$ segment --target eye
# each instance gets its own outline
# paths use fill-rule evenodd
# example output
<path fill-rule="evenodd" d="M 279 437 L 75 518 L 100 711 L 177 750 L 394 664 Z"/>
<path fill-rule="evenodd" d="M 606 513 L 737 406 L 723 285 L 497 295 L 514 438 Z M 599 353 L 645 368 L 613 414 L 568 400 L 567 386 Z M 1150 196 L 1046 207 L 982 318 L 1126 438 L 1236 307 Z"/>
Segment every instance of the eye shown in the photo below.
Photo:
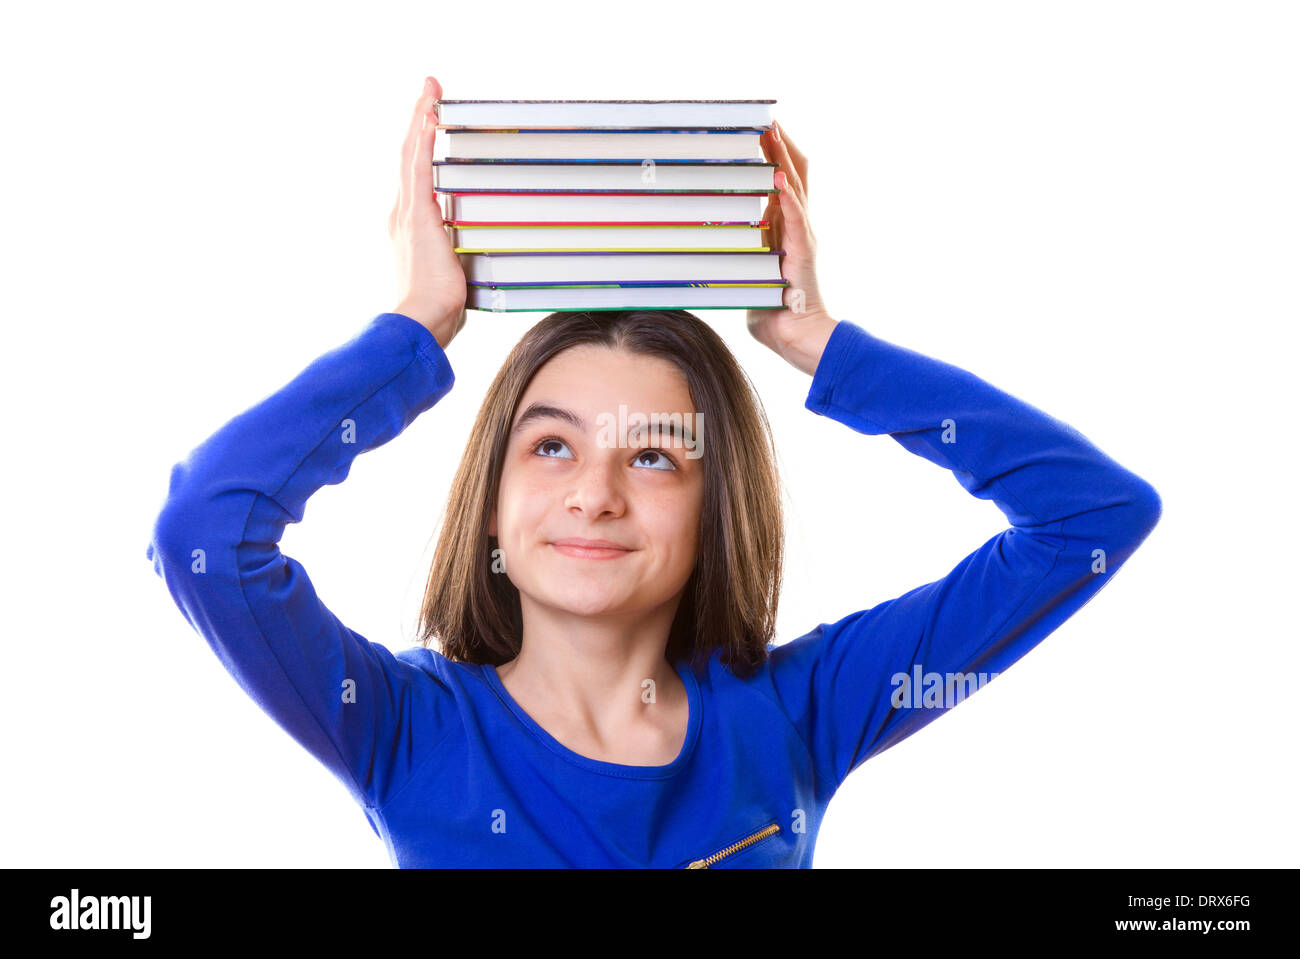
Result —
<path fill-rule="evenodd" d="M 634 461 L 641 465 L 647 465 L 653 469 L 674 471 L 678 468 L 667 455 L 657 448 L 649 448 L 638 451 Z M 643 462 L 649 457 L 650 463 Z"/>
<path fill-rule="evenodd" d="M 542 440 L 534 446 L 533 451 L 535 453 L 545 448 L 557 446 L 562 447 L 567 449 L 567 445 L 563 441 L 553 437 L 549 437 Z M 558 457 L 543 453 L 542 455 L 547 458 L 572 458 L 570 457 Z"/>

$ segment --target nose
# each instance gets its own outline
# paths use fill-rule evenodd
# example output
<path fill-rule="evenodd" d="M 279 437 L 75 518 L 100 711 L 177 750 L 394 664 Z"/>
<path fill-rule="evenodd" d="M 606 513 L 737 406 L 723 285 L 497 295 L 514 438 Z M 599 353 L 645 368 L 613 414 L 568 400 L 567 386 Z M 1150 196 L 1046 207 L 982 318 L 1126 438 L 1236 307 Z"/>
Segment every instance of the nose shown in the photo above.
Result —
<path fill-rule="evenodd" d="M 573 484 L 565 499 L 565 508 L 579 510 L 592 519 L 605 515 L 621 516 L 626 505 L 621 485 L 620 461 L 615 457 L 598 457 L 590 460 L 573 474 Z"/>

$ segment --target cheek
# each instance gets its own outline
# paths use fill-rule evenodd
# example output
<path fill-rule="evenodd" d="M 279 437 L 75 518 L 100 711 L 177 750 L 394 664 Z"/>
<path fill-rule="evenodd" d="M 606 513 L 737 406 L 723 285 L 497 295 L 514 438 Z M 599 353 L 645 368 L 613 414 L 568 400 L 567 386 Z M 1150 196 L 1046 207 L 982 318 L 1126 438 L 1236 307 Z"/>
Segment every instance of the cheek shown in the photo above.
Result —
<path fill-rule="evenodd" d="M 502 478 L 498 495 L 498 534 L 525 539 L 542 524 L 554 494 L 544 483 L 535 478 L 531 479 L 526 475 L 505 473 Z"/>
<path fill-rule="evenodd" d="M 695 560 L 698 550 L 700 512 L 703 498 L 696 494 L 686 495 L 676 495 L 656 501 L 650 528 L 657 530 L 656 536 L 674 564 L 692 564 Z"/>

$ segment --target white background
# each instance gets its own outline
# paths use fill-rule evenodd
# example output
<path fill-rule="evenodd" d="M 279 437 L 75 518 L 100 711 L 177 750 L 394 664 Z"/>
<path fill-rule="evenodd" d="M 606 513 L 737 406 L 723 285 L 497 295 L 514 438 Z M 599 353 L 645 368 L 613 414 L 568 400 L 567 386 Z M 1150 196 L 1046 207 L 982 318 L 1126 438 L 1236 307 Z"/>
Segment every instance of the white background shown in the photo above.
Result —
<path fill-rule="evenodd" d="M 1297 866 L 1294 390 L 1298 260 L 1297 21 L 1293 4 L 1252 2 L 564 4 L 494 2 L 453 4 L 26 4 L 9 12 L 0 45 L 5 104 L 3 157 L 4 621 L 0 866 L 389 866 L 384 847 L 341 785 L 246 698 L 173 604 L 144 554 L 172 464 L 224 423 L 397 302 L 386 218 L 395 196 L 398 150 L 424 75 L 438 76 L 448 98 L 777 98 L 773 114 L 810 158 L 810 215 L 819 239 L 821 284 L 832 313 L 884 338 L 963 367 L 1072 425 L 1162 494 L 1164 519 L 1107 589 L 986 691 L 854 772 L 832 803 L 816 848 L 815 866 Z M 748 336 L 743 312 L 705 311 L 757 383 L 777 438 L 791 507 L 780 642 L 938 578 L 1007 523 L 997 508 L 885 436 L 867 437 L 804 409 L 809 380 Z M 346 484 L 321 490 L 282 541 L 344 623 L 395 650 L 410 643 L 437 519 L 483 391 L 514 341 L 544 314 L 475 314 L 449 349 L 456 388 L 390 445 L 359 458 Z"/>

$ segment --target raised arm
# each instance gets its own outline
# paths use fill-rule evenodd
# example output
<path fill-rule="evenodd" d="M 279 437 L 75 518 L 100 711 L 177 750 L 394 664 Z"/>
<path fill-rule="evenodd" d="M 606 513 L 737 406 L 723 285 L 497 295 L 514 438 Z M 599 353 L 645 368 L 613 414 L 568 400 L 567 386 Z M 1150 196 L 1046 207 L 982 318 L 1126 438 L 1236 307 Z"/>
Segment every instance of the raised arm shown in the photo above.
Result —
<path fill-rule="evenodd" d="M 995 502 L 1012 525 L 967 556 L 946 576 L 868 610 L 856 612 L 772 650 L 771 673 L 775 694 L 801 733 L 815 761 L 819 793 L 828 798 L 858 765 L 919 730 L 980 686 L 980 678 L 1003 671 L 1041 641 L 1103 588 L 1153 529 L 1161 513 L 1161 500 L 1150 484 L 1110 459 L 1076 430 L 964 370 L 875 337 L 853 323 L 836 323 L 816 368 L 805 406 L 865 434 L 890 434 L 902 447 L 950 471 L 971 495 Z"/>
<path fill-rule="evenodd" d="M 378 808 L 404 783 L 454 718 L 449 692 L 434 680 L 348 628 L 321 602 L 301 564 L 281 552 L 278 544 L 287 523 L 302 520 L 307 499 L 321 486 L 343 482 L 356 455 L 388 442 L 450 390 L 455 379 L 445 353 L 427 329 L 403 314 L 379 314 L 354 339 L 318 358 L 283 388 L 230 421 L 173 468 L 168 496 L 156 521 L 147 553 L 178 607 L 243 689 L 283 728 L 339 778 L 361 806 Z"/>
<path fill-rule="evenodd" d="M 441 86 L 431 77 L 425 80 L 401 148 L 398 192 L 387 224 L 396 257 L 399 299 L 396 310 L 378 315 L 356 338 L 316 360 L 287 386 L 231 421 L 174 468 L 168 498 L 156 522 L 147 553 L 178 606 L 245 691 L 291 735 L 334 773 L 363 807 L 377 835 L 376 814 L 448 732 L 457 715 L 448 689 L 439 681 L 347 628 L 321 602 L 301 565 L 281 552 L 278 544 L 287 523 L 301 521 L 308 497 L 323 485 L 343 482 L 355 457 L 390 440 L 450 390 L 455 380 L 444 349 L 465 323 L 466 280 L 450 242 L 432 186 L 432 159 Z"/>
<path fill-rule="evenodd" d="M 785 310 L 750 311 L 747 324 L 754 337 L 814 379 L 805 406 L 865 434 L 889 434 L 906 449 L 950 471 L 971 495 L 994 502 L 1013 525 L 975 550 L 942 579 L 813 631 L 771 651 L 771 691 L 799 731 L 814 760 L 819 797 L 827 800 L 855 767 L 928 724 L 986 680 L 1011 665 L 1091 599 L 1113 576 L 1158 522 L 1162 503 L 1151 485 L 1110 459 L 1074 429 L 963 370 L 875 337 L 856 325 L 833 319 L 822 300 L 815 273 L 816 242 L 808 219 L 808 159 L 776 124 L 762 139 L 765 156 L 778 165 L 777 194 L 767 212 L 774 225 L 773 244 L 784 248 Z"/>

